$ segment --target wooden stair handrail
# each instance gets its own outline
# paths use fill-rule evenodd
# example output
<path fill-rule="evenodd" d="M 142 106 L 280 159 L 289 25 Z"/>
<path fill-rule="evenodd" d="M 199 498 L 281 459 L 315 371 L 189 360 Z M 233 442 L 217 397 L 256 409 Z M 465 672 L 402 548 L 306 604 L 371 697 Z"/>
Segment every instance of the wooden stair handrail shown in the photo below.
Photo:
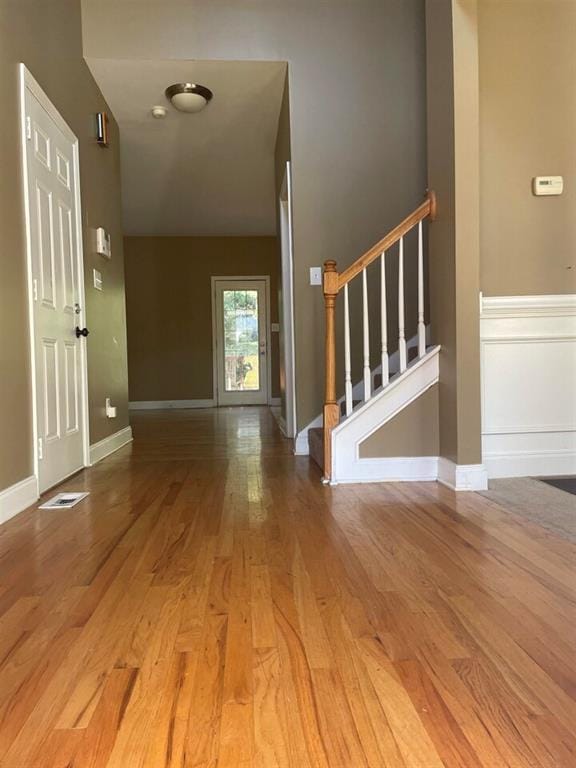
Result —
<path fill-rule="evenodd" d="M 338 277 L 338 291 L 342 290 L 345 285 L 358 275 L 385 251 L 394 245 L 420 221 L 429 216 L 431 221 L 434 221 L 436 214 L 436 197 L 434 191 L 429 191 L 424 202 L 398 225 L 342 272 Z"/>
<path fill-rule="evenodd" d="M 352 279 L 358 275 L 378 257 L 397 242 L 428 215 L 433 222 L 436 216 L 436 197 L 434 191 L 428 191 L 425 201 L 412 213 L 339 275 L 335 261 L 325 261 L 323 279 L 323 288 L 326 318 L 325 329 L 325 398 L 323 412 L 324 482 L 329 482 L 331 473 L 331 433 L 340 421 L 340 413 L 336 395 L 336 360 L 335 321 L 336 299 L 339 293 Z"/>

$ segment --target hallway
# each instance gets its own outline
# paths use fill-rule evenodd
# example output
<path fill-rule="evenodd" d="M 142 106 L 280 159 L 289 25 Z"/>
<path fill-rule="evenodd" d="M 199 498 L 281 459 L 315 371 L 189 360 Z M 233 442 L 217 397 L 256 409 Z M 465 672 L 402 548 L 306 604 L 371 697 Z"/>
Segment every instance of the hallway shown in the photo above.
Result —
<path fill-rule="evenodd" d="M 63 485 L 61 489 L 90 490 L 89 498 L 72 510 L 28 510 L 0 528 L 0 768 L 550 768 L 573 768 L 576 763 L 576 718 L 575 545 L 517 517 L 478 494 L 456 494 L 436 484 L 321 486 L 319 470 L 305 457 L 294 457 L 267 407 L 136 413 L 132 418 L 135 442 Z"/>

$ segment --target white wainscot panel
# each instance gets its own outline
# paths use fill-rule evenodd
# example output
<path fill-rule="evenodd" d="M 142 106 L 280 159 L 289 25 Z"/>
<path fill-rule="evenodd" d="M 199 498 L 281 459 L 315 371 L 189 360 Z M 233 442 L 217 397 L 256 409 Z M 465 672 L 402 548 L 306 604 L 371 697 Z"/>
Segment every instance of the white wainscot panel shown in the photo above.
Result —
<path fill-rule="evenodd" d="M 576 473 L 576 296 L 547 297 L 491 297 L 482 299 L 481 328 L 482 371 L 482 431 L 483 459 L 490 477 L 562 475 Z"/>

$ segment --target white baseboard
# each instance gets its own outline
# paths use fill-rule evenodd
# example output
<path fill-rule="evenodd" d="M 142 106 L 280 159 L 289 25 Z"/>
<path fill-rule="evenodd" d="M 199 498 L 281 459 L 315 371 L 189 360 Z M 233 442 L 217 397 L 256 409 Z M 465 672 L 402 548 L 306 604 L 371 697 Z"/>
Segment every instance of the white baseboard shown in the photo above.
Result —
<path fill-rule="evenodd" d="M 207 408 L 214 407 L 215 403 L 214 399 L 194 399 L 190 400 L 169 400 L 147 401 L 133 401 L 129 402 L 129 410 L 153 410 L 176 409 L 184 409 Z"/>
<path fill-rule="evenodd" d="M 546 451 L 542 452 L 521 452 L 498 455 L 494 454 L 484 456 L 484 461 L 490 478 L 525 477 L 547 477 L 571 475 L 576 475 L 576 451 Z"/>
<path fill-rule="evenodd" d="M 456 491 L 474 491 L 487 490 L 488 486 L 488 474 L 483 464 L 467 465 L 457 465 L 452 461 L 441 456 L 438 460 L 438 482 Z"/>
<path fill-rule="evenodd" d="M 131 427 L 127 427 L 90 446 L 90 465 L 95 464 L 132 441 L 132 431 Z"/>
<path fill-rule="evenodd" d="M 4 523 L 28 507 L 36 502 L 39 497 L 38 482 L 36 476 L 31 476 L 1 491 L 0 492 L 0 524 Z"/>
<path fill-rule="evenodd" d="M 442 457 L 397 457 L 392 458 L 383 458 L 357 459 L 346 467 L 346 471 L 341 473 L 332 485 L 359 483 L 401 482 L 433 482 L 437 481 L 455 491 L 474 491 L 487 489 L 487 474 L 483 465 L 457 465 Z"/>
<path fill-rule="evenodd" d="M 338 477 L 337 482 L 331 484 L 368 483 L 389 482 L 419 482 L 436 481 L 438 477 L 438 457 L 399 457 L 397 458 L 370 458 L 358 459 L 348 468 L 348 472 Z"/>

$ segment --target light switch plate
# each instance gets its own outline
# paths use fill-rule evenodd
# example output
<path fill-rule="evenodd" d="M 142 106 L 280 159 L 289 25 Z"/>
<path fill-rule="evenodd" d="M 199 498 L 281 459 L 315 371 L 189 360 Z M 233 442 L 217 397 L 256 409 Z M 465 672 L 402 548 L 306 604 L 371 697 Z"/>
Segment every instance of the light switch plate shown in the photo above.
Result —
<path fill-rule="evenodd" d="M 271 332 L 279 332 L 280 330 L 280 324 L 278 323 L 271 323 Z"/>
<path fill-rule="evenodd" d="M 314 286 L 318 285 L 322 285 L 322 267 L 310 267 L 310 285 Z"/>
<path fill-rule="evenodd" d="M 103 285 L 102 280 L 102 276 L 101 272 L 95 269 L 93 269 L 93 285 L 95 289 L 102 291 Z"/>

